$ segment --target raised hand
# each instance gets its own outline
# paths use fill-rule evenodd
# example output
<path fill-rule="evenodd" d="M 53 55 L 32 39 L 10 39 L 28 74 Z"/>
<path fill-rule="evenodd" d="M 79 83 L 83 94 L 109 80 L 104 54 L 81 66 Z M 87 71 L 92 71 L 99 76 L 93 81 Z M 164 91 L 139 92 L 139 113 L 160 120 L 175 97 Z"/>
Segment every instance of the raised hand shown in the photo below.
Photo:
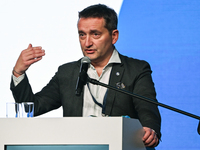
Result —
<path fill-rule="evenodd" d="M 32 47 L 32 44 L 29 44 L 28 48 L 22 51 L 15 65 L 14 69 L 13 74 L 17 77 L 24 73 L 25 73 L 25 72 L 33 63 L 37 62 L 42 59 L 42 58 L 45 54 L 45 51 L 41 48 L 43 47 L 37 46 L 39 47 Z"/>

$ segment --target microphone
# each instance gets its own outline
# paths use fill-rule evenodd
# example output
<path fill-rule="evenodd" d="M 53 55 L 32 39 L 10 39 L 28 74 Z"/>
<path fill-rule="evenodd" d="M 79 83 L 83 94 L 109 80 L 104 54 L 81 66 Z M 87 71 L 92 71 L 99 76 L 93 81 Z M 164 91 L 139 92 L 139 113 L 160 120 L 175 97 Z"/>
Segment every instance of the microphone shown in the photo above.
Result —
<path fill-rule="evenodd" d="M 83 86 L 87 83 L 87 79 L 88 75 L 87 76 L 88 65 L 91 63 L 90 58 L 85 56 L 85 58 L 84 56 L 81 60 L 81 65 L 79 75 L 76 86 L 75 94 L 78 96 L 80 96 L 83 89 Z"/>

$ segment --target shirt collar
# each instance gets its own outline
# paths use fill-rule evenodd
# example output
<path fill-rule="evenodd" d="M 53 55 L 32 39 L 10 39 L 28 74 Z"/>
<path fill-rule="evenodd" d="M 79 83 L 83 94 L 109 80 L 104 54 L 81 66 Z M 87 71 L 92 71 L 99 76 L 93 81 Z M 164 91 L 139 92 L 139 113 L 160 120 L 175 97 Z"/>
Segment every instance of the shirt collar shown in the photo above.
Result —
<path fill-rule="evenodd" d="M 111 65 L 115 63 L 121 63 L 121 59 L 120 59 L 118 51 L 115 49 L 114 49 L 110 59 L 106 66 L 105 65 L 104 70 L 106 67 Z M 94 66 L 91 64 L 90 65 L 91 69 L 95 70 Z"/>
<path fill-rule="evenodd" d="M 115 49 L 114 49 L 111 57 L 107 65 L 110 64 L 117 63 L 121 63 L 121 62 L 118 51 Z"/>

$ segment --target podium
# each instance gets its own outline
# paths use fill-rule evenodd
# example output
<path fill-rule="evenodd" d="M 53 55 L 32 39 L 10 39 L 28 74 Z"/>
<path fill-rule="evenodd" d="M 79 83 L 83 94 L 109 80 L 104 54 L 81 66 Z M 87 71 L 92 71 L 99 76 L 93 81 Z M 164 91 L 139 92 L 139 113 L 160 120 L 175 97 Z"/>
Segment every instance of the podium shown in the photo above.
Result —
<path fill-rule="evenodd" d="M 58 150 L 55 146 L 60 146 L 67 150 L 78 150 L 86 149 L 80 147 L 92 147 L 91 150 L 130 150 L 144 150 L 146 149 L 142 141 L 142 139 L 144 132 L 140 123 L 137 119 L 133 119 L 121 117 L 66 117 L 62 118 L 0 118 L 0 150 L 15 150 L 15 147 L 24 147 L 28 146 L 33 147 L 35 146 L 37 150 L 42 150 L 45 148 L 37 148 L 46 146 L 53 147 Z M 90 150 L 90 148 L 85 148 L 88 150 Z"/>

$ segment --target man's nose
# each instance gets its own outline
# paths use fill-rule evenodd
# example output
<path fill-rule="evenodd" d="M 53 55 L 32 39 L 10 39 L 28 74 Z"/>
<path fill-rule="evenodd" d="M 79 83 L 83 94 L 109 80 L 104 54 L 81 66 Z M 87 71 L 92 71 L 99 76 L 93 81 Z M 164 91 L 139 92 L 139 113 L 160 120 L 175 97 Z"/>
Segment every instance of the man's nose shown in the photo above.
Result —
<path fill-rule="evenodd" d="M 90 36 L 87 36 L 85 43 L 86 48 L 87 47 L 91 47 L 93 45 L 92 40 Z"/>

